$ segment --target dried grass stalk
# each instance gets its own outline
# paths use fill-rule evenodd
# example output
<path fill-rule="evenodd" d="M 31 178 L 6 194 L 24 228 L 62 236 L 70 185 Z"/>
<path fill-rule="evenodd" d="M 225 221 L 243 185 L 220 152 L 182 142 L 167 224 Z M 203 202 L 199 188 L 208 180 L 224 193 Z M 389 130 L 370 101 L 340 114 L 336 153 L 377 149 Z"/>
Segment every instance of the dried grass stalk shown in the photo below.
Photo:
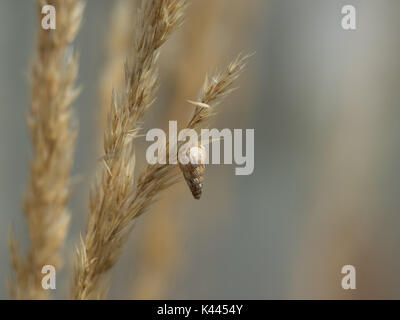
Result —
<path fill-rule="evenodd" d="M 168 84 L 170 98 L 165 98 L 166 109 L 158 127 L 167 125 L 164 119 L 175 120 L 179 123 L 185 124 L 193 110 L 187 107 L 185 101 L 188 97 L 192 97 L 198 93 L 199 85 L 210 65 L 217 65 L 221 58 L 222 50 L 213 40 L 219 31 L 217 27 L 223 18 L 221 8 L 224 1 L 206 0 L 191 1 L 186 13 L 187 23 L 180 34 L 169 45 L 166 49 L 160 62 L 160 68 L 164 73 L 163 77 Z M 152 206 L 152 210 L 155 214 L 146 216 L 147 222 L 140 227 L 143 229 L 134 249 L 136 258 L 130 297 L 134 299 L 163 299 L 168 291 L 169 280 L 178 272 L 185 258 L 181 248 L 183 235 L 179 232 L 180 224 L 176 224 L 176 204 L 181 198 L 183 192 L 187 192 L 187 186 L 183 184 L 168 190 L 168 193 L 163 195 L 163 199 Z M 174 64 L 170 63 L 171 59 L 176 60 Z"/>
<path fill-rule="evenodd" d="M 158 79 L 156 65 L 159 49 L 173 31 L 181 25 L 186 0 L 153 0 L 142 3 L 137 15 L 138 20 L 136 29 L 133 64 L 127 64 L 125 89 L 121 97 L 113 96 L 113 103 L 110 110 L 104 138 L 104 150 L 103 165 L 99 169 L 97 182 L 91 192 L 89 218 L 85 236 L 77 252 L 77 258 L 70 296 L 75 299 L 101 298 L 107 290 L 104 284 L 107 272 L 116 263 L 135 220 L 145 212 L 156 199 L 160 192 L 179 180 L 177 166 L 169 165 L 148 165 L 134 184 L 134 171 L 135 163 L 133 151 L 132 140 L 138 136 L 139 127 L 138 122 L 153 102 Z M 232 85 L 242 71 L 246 58 L 239 57 L 220 75 L 215 76 L 211 82 L 206 80 L 199 102 L 215 107 L 221 99 L 233 90 Z M 199 125 L 212 113 L 212 108 L 196 107 L 196 111 L 189 125 Z"/>
<path fill-rule="evenodd" d="M 197 101 L 192 101 L 188 100 L 189 103 L 195 106 L 194 112 L 186 128 L 197 129 L 204 127 L 209 118 L 215 114 L 215 109 L 224 98 L 236 89 L 233 85 L 234 83 L 240 75 L 246 65 L 248 58 L 252 55 L 244 55 L 239 54 L 237 58 L 229 64 L 225 71 L 210 77 L 207 75 Z"/>
<path fill-rule="evenodd" d="M 220 102 L 228 95 L 236 89 L 232 86 L 245 67 L 248 56 L 239 55 L 227 68 L 223 73 L 217 74 L 210 78 L 207 76 L 199 96 L 198 101 L 200 105 L 196 107 L 194 112 L 186 128 L 194 129 L 198 129 L 205 126 L 210 117 L 215 114 L 215 109 Z M 132 218 L 136 218 L 144 213 L 155 200 L 155 196 L 168 187 L 178 181 L 176 167 L 176 165 L 168 164 L 147 165 L 140 175 L 138 179 L 135 195 L 130 204 L 133 212 Z M 201 107 L 204 103 L 208 107 Z M 166 148 L 168 159 L 168 145 Z"/>
<path fill-rule="evenodd" d="M 101 188 L 100 198 L 92 198 L 91 209 L 107 208 L 103 215 L 93 216 L 93 212 L 97 213 L 99 211 L 91 211 L 86 239 L 82 242 L 81 247 L 78 251 L 78 259 L 75 274 L 72 296 L 77 299 L 83 299 L 96 297 L 100 297 L 105 292 L 100 290 L 100 282 L 105 272 L 109 270 L 116 261 L 131 229 L 133 221 L 146 212 L 161 192 L 181 179 L 176 165 L 162 164 L 148 165 L 140 175 L 135 189 L 133 178 L 134 163 L 129 158 L 118 164 L 111 162 L 104 164 L 109 168 L 102 171 L 102 178 L 112 183 L 114 188 L 110 194 L 115 197 L 112 203 L 105 195 L 105 189 Z M 205 107 L 197 106 L 187 128 L 198 128 L 205 123 L 208 118 L 214 114 L 214 109 L 221 101 L 225 97 L 234 90 L 233 86 L 234 82 L 239 76 L 245 65 L 248 56 L 238 56 L 223 73 L 215 75 L 211 79 L 207 77 L 199 97 L 199 102 L 209 105 Z M 89 258 L 88 249 L 95 250 Z M 126 156 L 131 156 L 130 150 L 127 150 Z M 116 189 L 120 190 L 118 194 L 114 194 Z M 106 212 L 110 212 L 111 216 L 106 216 Z M 118 185 L 121 181 L 124 184 Z"/>
<path fill-rule="evenodd" d="M 222 100 L 233 91 L 235 90 L 234 85 L 235 82 L 245 67 L 248 56 L 239 55 L 233 62 L 231 62 L 224 72 L 215 75 L 211 77 L 207 76 L 198 98 L 198 102 L 193 114 L 186 128 L 199 129 L 206 126 L 209 119 L 216 113 L 215 109 Z M 150 205 L 156 201 L 156 197 L 166 188 L 181 179 L 181 174 L 177 169 L 177 165 L 165 164 L 147 165 L 140 175 L 138 180 L 136 193 L 133 199 L 132 204 L 133 213 L 132 218 L 134 219 L 141 215 L 149 209 Z M 165 149 L 168 151 L 168 147 Z"/>
<path fill-rule="evenodd" d="M 103 166 L 99 168 L 97 179 L 90 196 L 90 205 L 89 218 L 85 236 L 77 252 L 77 258 L 71 292 L 72 299 L 86 299 L 102 297 L 106 290 L 103 282 L 107 272 L 116 262 L 132 226 L 132 221 L 143 212 L 142 208 L 149 204 L 149 199 L 141 197 L 143 193 L 155 195 L 151 189 L 139 190 L 135 193 L 134 176 L 134 159 L 132 141 L 138 135 L 139 127 L 138 122 L 153 103 L 158 79 L 157 68 L 156 64 L 160 48 L 172 32 L 176 30 L 183 22 L 183 14 L 186 0 L 150 0 L 142 1 L 137 14 L 137 21 L 134 38 L 134 58 L 133 63 L 127 63 L 125 73 L 125 89 L 121 97 L 113 96 L 112 103 L 104 135 L 104 149 Z M 169 172 L 162 169 L 154 172 L 150 178 L 163 177 L 163 183 L 156 188 L 164 189 L 171 183 Z"/>
<path fill-rule="evenodd" d="M 48 297 L 48 291 L 44 290 L 41 285 L 42 276 L 41 271 L 43 266 L 49 264 L 59 269 L 62 262 L 60 251 L 65 239 L 70 217 L 67 212 L 66 205 L 69 195 L 70 171 L 73 160 L 73 155 L 76 133 L 76 128 L 71 125 L 72 115 L 71 104 L 78 94 L 75 84 L 78 68 L 78 60 L 77 55 L 73 53 L 70 44 L 74 39 L 79 28 L 83 12 L 83 3 L 79 0 L 49 1 L 37 1 L 38 27 L 36 50 L 30 73 L 31 93 L 31 102 L 28 123 L 33 149 L 33 156 L 30 163 L 29 179 L 27 190 L 23 203 L 23 207 L 26 217 L 30 242 L 30 246 L 25 256 L 21 254 L 15 241 L 11 239 L 10 246 L 12 265 L 15 276 L 15 281 L 10 280 L 10 293 L 12 297 L 21 299 L 40 299 Z M 42 6 L 48 4 L 53 5 L 57 11 L 56 30 L 43 30 L 40 24 L 42 16 L 41 12 Z"/>

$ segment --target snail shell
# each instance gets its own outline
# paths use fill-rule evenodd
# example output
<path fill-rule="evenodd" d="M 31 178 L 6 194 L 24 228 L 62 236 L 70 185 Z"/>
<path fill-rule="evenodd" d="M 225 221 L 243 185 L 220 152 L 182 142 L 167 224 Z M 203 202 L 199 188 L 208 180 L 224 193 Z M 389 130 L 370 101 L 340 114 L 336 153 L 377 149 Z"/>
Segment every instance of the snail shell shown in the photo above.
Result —
<path fill-rule="evenodd" d="M 193 147 L 188 150 L 186 154 L 188 158 L 189 162 L 188 164 L 179 164 L 181 170 L 194 198 L 198 200 L 200 199 L 202 192 L 204 176 L 205 168 L 206 152 L 203 146 Z"/>

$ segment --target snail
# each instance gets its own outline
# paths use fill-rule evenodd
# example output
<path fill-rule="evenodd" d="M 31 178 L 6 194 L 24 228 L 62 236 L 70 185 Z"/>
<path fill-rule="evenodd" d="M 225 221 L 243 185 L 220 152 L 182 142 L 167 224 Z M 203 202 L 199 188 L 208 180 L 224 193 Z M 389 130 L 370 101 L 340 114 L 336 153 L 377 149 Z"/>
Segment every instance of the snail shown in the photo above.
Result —
<path fill-rule="evenodd" d="M 187 163 L 183 163 L 179 162 L 179 166 L 188 185 L 194 198 L 199 200 L 202 194 L 203 182 L 205 169 L 206 153 L 204 146 L 200 145 L 198 146 L 194 146 L 188 149 L 185 154 Z"/>

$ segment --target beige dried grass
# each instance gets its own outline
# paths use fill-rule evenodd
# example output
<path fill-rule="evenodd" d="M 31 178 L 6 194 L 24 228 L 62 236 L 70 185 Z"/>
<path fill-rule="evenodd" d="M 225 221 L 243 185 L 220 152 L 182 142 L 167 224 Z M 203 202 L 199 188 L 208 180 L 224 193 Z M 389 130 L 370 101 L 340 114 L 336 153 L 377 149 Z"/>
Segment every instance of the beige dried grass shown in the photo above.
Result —
<path fill-rule="evenodd" d="M 187 101 L 196 107 L 195 108 L 194 112 L 186 128 L 198 129 L 207 123 L 211 116 L 215 115 L 215 109 L 225 97 L 235 90 L 234 84 L 240 75 L 246 65 L 247 60 L 252 55 L 245 55 L 239 54 L 237 58 L 229 64 L 227 68 L 222 73 L 218 73 L 212 76 L 207 75 L 197 101 Z"/>
<path fill-rule="evenodd" d="M 132 226 L 133 221 L 147 211 L 156 198 L 161 192 L 181 179 L 180 174 L 176 165 L 164 164 L 147 165 L 139 177 L 135 188 L 133 180 L 134 163 L 127 161 L 114 165 L 120 170 L 129 170 L 126 176 L 130 185 L 117 185 L 123 181 L 119 172 L 118 180 L 114 182 L 115 177 L 110 167 L 102 173 L 114 183 L 113 187 L 120 189 L 119 198 L 114 199 L 114 203 L 109 203 L 104 196 L 104 189 L 102 189 L 102 202 L 106 202 L 112 216 L 107 219 L 108 223 L 100 216 L 103 220 L 89 220 L 88 230 L 93 234 L 90 238 L 86 237 L 79 250 L 75 276 L 76 276 L 72 293 L 73 298 L 82 299 L 102 297 L 104 293 L 104 287 L 101 287 L 101 281 L 107 271 L 115 264 Z M 230 93 L 235 89 L 233 85 L 245 66 L 248 56 L 238 56 L 227 68 L 224 72 L 210 78 L 206 77 L 199 99 L 200 105 L 196 107 L 193 115 L 186 128 L 199 129 L 215 112 L 214 108 Z M 98 251 L 90 259 L 87 254 L 88 244 Z M 96 205 L 102 205 L 97 198 L 92 204 L 92 209 Z M 125 203 L 117 203 L 118 199 L 124 199 Z M 201 107 L 201 104 L 207 104 L 207 107 Z"/>
<path fill-rule="evenodd" d="M 216 114 L 215 109 L 222 100 L 234 90 L 234 83 L 240 75 L 244 68 L 249 57 L 240 55 L 226 68 L 224 72 L 206 78 L 203 85 L 197 100 L 195 109 L 186 127 L 186 128 L 199 129 L 206 126 L 212 116 Z M 172 174 L 176 179 L 176 165 L 164 164 L 147 165 L 140 175 L 137 188 L 137 199 L 145 199 L 143 207 L 138 211 L 142 213 L 154 202 L 154 198 L 164 189 L 164 185 L 169 181 L 167 177 Z M 156 288 L 160 288 L 162 280 L 158 279 L 160 283 L 154 283 L 155 279 L 145 272 L 146 277 L 140 284 L 139 291 L 141 295 L 138 297 L 154 297 Z M 149 259 L 155 260 L 155 253 L 157 250 L 151 246 L 146 247 L 149 252 Z M 146 287 L 145 281 L 149 281 L 149 279 L 153 279 L 148 283 L 150 289 Z M 181 179 L 181 174 L 179 171 L 179 179 Z M 188 196 L 192 196 L 187 191 Z M 148 237 L 146 240 L 150 240 Z"/>
<path fill-rule="evenodd" d="M 74 277 L 71 290 L 71 296 L 75 299 L 85 299 L 101 297 L 106 293 L 104 282 L 107 271 L 115 264 L 132 226 L 132 221 L 141 214 L 150 203 L 155 191 L 166 188 L 171 182 L 171 174 L 166 170 L 156 170 L 149 178 L 162 178 L 160 184 L 146 189 L 138 188 L 135 193 L 134 174 L 135 164 L 132 141 L 137 136 L 140 128 L 138 122 L 153 102 L 158 81 L 157 66 L 157 60 L 160 48 L 174 30 L 180 27 L 183 21 L 183 13 L 186 4 L 186 0 L 152 0 L 142 2 L 138 9 L 134 40 L 134 63 L 127 63 L 125 72 L 126 78 L 125 89 L 121 97 L 114 95 L 104 135 L 104 149 L 103 166 L 99 168 L 97 180 L 90 196 L 90 204 L 89 219 L 86 231 L 86 236 L 78 249 Z"/>
<path fill-rule="evenodd" d="M 38 16 L 36 49 L 30 73 L 31 95 L 31 102 L 28 123 L 33 150 L 33 154 L 30 164 L 28 186 L 23 202 L 23 208 L 25 213 L 30 243 L 26 256 L 21 253 L 15 240 L 11 236 L 10 247 L 12 267 L 15 274 L 15 279 L 10 279 L 9 284 L 10 294 L 13 298 L 22 299 L 41 299 L 49 297 L 48 292 L 41 287 L 42 276 L 41 271 L 44 265 L 51 265 L 58 269 L 62 263 L 60 251 L 65 239 L 70 217 L 67 211 L 66 206 L 69 194 L 70 180 L 70 172 L 72 164 L 76 133 L 76 126 L 72 126 L 72 114 L 71 105 L 78 93 L 75 85 L 78 69 L 78 56 L 72 52 L 71 44 L 75 37 L 79 28 L 83 12 L 83 3 L 79 0 L 73 0 L 49 1 L 37 1 L 37 16 Z M 52 5 L 56 8 L 57 16 L 56 30 L 44 30 L 40 25 L 42 6 L 47 4 Z"/>
<path fill-rule="evenodd" d="M 233 62 L 231 62 L 224 72 L 215 75 L 211 77 L 207 76 L 204 83 L 198 98 L 194 112 L 186 127 L 189 129 L 199 129 L 205 126 L 212 116 L 216 114 L 215 109 L 224 98 L 236 89 L 233 85 L 245 67 L 248 56 L 239 55 Z M 133 200 L 133 204 L 137 207 L 137 214 L 135 218 L 144 213 L 145 211 L 154 200 L 154 196 L 164 189 L 176 182 L 176 173 L 176 165 L 168 164 L 156 164 L 147 166 L 140 175 L 138 179 L 136 194 Z M 168 159 L 168 146 L 166 149 Z"/>
<path fill-rule="evenodd" d="M 226 10 L 222 10 L 224 1 L 206 0 L 193 0 L 187 10 L 186 17 L 188 22 L 180 33 L 173 41 L 169 42 L 161 60 L 161 69 L 169 90 L 173 95 L 166 101 L 168 114 L 159 116 L 158 128 L 163 128 L 166 124 L 165 119 L 175 120 L 180 124 L 185 124 L 192 111 L 185 102 L 187 98 L 195 96 L 198 92 L 203 76 L 208 70 L 210 65 L 218 65 L 224 53 L 230 51 L 222 45 L 223 41 L 217 36 L 221 27 L 231 30 L 243 25 L 241 21 L 243 16 L 251 14 L 252 10 L 242 10 L 241 5 L 236 4 L 230 8 L 235 11 L 240 9 L 240 15 L 236 14 L 236 19 L 232 19 L 233 14 L 227 15 Z M 184 236 L 180 229 L 182 224 L 176 221 L 178 213 L 176 203 L 182 200 L 182 194 L 187 194 L 187 184 L 180 184 L 169 190 L 157 203 L 152 206 L 152 214 L 146 217 L 146 222 L 141 225 L 141 233 L 136 235 L 134 248 L 136 257 L 133 281 L 131 287 L 131 298 L 136 299 L 163 299 L 168 293 L 168 287 L 171 279 L 178 274 L 186 258 L 182 246 Z M 226 190 L 222 190 L 218 197 L 223 200 L 226 195 Z M 228 114 L 224 114 L 224 118 L 233 116 L 233 111 Z M 169 63 L 172 59 L 176 60 L 174 64 Z M 241 40 L 234 45 L 240 45 Z"/>
<path fill-rule="evenodd" d="M 104 154 L 96 182 L 90 196 L 90 209 L 86 235 L 77 251 L 77 258 L 71 292 L 71 296 L 76 299 L 103 297 L 107 289 L 105 283 L 107 272 L 116 262 L 135 220 L 149 208 L 161 191 L 180 180 L 180 174 L 175 165 L 147 165 L 135 183 L 133 174 L 135 165 L 132 140 L 138 137 L 140 126 L 139 121 L 153 102 L 158 83 L 157 60 L 160 48 L 170 34 L 181 25 L 186 0 L 150 0 L 142 2 L 138 11 L 133 60 L 128 62 L 125 69 L 125 88 L 120 96 L 113 94 L 112 102 L 104 132 Z M 84 4 L 79 0 L 47 1 L 37 1 L 40 18 L 42 5 L 53 4 L 57 11 L 57 30 L 45 31 L 39 27 L 37 50 L 31 73 L 31 106 L 29 124 L 34 153 L 31 164 L 28 188 L 24 203 L 30 238 L 30 247 L 26 256 L 21 255 L 15 240 L 11 239 L 10 244 L 11 257 L 16 281 L 10 281 L 10 292 L 13 297 L 33 299 L 47 298 L 48 294 L 41 286 L 41 269 L 46 263 L 59 267 L 62 261 L 59 252 L 64 241 L 69 219 L 66 207 L 76 129 L 71 126 L 71 104 L 78 93 L 74 86 L 77 73 L 77 58 L 69 47 L 79 28 Z M 195 111 L 187 127 L 198 129 L 214 114 L 214 109 L 221 100 L 234 89 L 233 84 L 243 69 L 247 57 L 239 56 L 223 73 L 206 79 L 198 101 L 190 103 L 195 104 Z"/>
<path fill-rule="evenodd" d="M 127 64 L 125 89 L 121 97 L 113 96 L 113 104 L 110 110 L 104 137 L 104 150 L 103 165 L 99 169 L 97 181 L 91 192 L 89 218 L 85 236 L 78 250 L 74 276 L 70 296 L 75 299 L 103 298 L 107 290 L 105 280 L 108 272 L 117 261 L 135 220 L 149 209 L 161 192 L 179 180 L 180 176 L 177 166 L 166 164 L 148 165 L 139 176 L 135 184 L 134 177 L 135 161 L 132 140 L 137 137 L 140 129 L 138 122 L 153 103 L 158 80 L 156 62 L 161 45 L 166 41 L 169 35 L 181 25 L 186 1 L 180 0 L 155 0 L 142 3 L 137 15 L 138 22 L 136 29 L 134 52 L 134 64 Z M 189 128 L 196 128 L 212 115 L 214 107 L 228 94 L 234 89 L 233 84 L 243 69 L 247 57 L 239 56 L 223 73 L 206 79 L 198 105 L 189 124 Z M 205 109 L 204 104 L 210 106 Z"/>

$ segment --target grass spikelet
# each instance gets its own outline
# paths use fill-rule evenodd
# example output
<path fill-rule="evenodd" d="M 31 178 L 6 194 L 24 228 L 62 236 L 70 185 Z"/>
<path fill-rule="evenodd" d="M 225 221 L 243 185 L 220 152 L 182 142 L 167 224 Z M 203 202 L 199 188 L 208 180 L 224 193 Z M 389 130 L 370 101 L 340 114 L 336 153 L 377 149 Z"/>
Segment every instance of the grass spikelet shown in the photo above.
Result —
<path fill-rule="evenodd" d="M 252 55 L 245 55 L 239 54 L 237 58 L 229 64 L 225 71 L 219 74 L 217 74 L 211 77 L 211 78 L 207 75 L 197 101 L 193 103 L 194 102 L 189 101 L 190 103 L 195 105 L 195 110 L 186 128 L 196 129 L 203 125 L 214 113 L 215 109 L 224 98 L 236 89 L 233 85 L 245 67 L 248 59 Z"/>

